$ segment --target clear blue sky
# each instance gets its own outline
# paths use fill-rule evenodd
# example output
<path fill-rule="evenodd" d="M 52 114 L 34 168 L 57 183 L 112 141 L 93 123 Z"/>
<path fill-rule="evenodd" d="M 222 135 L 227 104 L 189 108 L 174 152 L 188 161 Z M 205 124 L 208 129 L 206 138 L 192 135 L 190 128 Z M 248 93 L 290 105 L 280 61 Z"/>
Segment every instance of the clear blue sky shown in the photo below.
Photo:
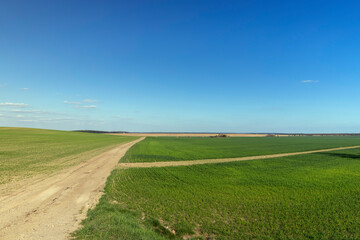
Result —
<path fill-rule="evenodd" d="M 200 131 L 223 132 L 360 132 L 360 66 L 360 1 L 213 1 L 209 0 L 173 1 L 20 1 L 1 1 L 0 14 L 0 126 L 19 126 L 70 130 L 81 129 L 142 131 Z"/>

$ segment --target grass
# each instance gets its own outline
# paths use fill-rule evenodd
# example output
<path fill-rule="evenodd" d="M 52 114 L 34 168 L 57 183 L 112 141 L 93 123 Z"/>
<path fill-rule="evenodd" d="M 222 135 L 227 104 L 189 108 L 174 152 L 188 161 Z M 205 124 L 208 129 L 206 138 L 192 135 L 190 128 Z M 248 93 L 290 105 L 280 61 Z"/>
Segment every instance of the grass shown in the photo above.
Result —
<path fill-rule="evenodd" d="M 113 136 L 107 135 L 84 133 L 36 129 L 16 128 L 0 128 L 0 184 L 8 183 L 14 181 L 41 174 L 48 174 L 73 165 L 103 152 L 117 144 L 124 143 L 136 139 L 132 137 Z"/>
<path fill-rule="evenodd" d="M 104 194 L 98 206 L 89 212 L 89 217 L 83 222 L 84 227 L 73 235 L 78 239 L 175 239 L 189 238 L 194 239 L 360 239 L 360 167 L 360 149 L 347 150 L 253 161 L 174 167 L 137 169 L 117 169 L 113 171 L 107 182 Z M 358 143 L 342 138 L 337 138 L 341 144 L 336 145 L 332 142 L 323 144 L 327 147 L 344 146 L 344 141 L 354 145 Z M 134 147 L 130 156 L 140 156 L 135 150 L 143 151 L 143 147 Z M 199 152 L 197 156 L 211 156 L 211 153 Z M 289 143 L 290 149 L 281 148 L 289 152 L 293 151 L 293 145 Z M 184 148 L 183 152 L 193 152 L 189 148 Z M 168 159 L 172 159 L 173 155 L 167 155 Z M 313 138 L 304 138 L 314 142 Z M 200 140 L 186 139 L 195 142 Z M 265 140 L 258 139 L 261 144 Z M 180 152 L 176 156 L 183 156 Z"/>
<path fill-rule="evenodd" d="M 110 203 L 108 199 L 102 197 L 95 210 L 89 210 L 85 225 L 80 232 L 73 235 L 78 239 L 100 239 L 98 240 L 107 239 L 125 239 L 129 240 L 132 239 L 136 240 L 143 239 L 154 240 L 167 239 L 154 231 L 153 231 L 148 223 L 145 228 L 145 222 L 142 221 L 140 212 L 130 211 L 123 208 L 119 208 L 116 203 Z"/>
<path fill-rule="evenodd" d="M 271 154 L 304 151 L 349 146 L 360 145 L 360 137 L 355 136 L 353 137 L 332 137 L 295 137 L 257 138 L 245 137 L 235 138 L 187 138 L 183 137 L 179 138 L 171 137 L 149 137 L 134 146 L 126 155 L 121 162 L 145 162 L 168 161 L 193 160 L 199 159 L 228 158 Z"/>

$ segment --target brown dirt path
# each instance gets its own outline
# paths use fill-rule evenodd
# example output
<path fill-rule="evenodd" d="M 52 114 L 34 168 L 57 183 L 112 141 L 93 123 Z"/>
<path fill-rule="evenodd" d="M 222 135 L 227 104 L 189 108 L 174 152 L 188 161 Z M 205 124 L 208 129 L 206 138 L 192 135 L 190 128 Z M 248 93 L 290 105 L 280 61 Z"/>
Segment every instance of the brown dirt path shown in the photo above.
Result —
<path fill-rule="evenodd" d="M 282 157 L 298 155 L 316 153 L 333 151 L 344 150 L 349 149 L 360 148 L 360 146 L 351 146 L 349 147 L 343 147 L 328 149 L 316 150 L 300 152 L 287 153 L 255 156 L 243 157 L 235 158 L 213 159 L 194 160 L 184 161 L 179 161 L 157 162 L 148 162 L 126 163 L 120 163 L 116 166 L 119 168 L 144 168 L 159 167 L 180 166 L 184 166 L 204 164 L 221 163 L 240 161 L 254 160 L 263 159 L 275 158 Z"/>
<path fill-rule="evenodd" d="M 77 229 L 82 219 L 86 217 L 87 210 L 97 203 L 101 195 L 107 178 L 120 159 L 130 147 L 145 138 L 140 139 L 124 144 L 104 153 L 85 162 L 61 172 L 44 180 L 35 182 L 22 188 L 0 195 L 0 239 L 65 239 L 69 237 L 69 233 Z"/>
<path fill-rule="evenodd" d="M 129 136 L 136 136 L 155 137 L 208 137 L 215 136 L 218 134 L 216 133 L 105 133 L 108 134 L 112 135 Z M 268 134 L 254 134 L 232 133 L 225 134 L 229 137 L 264 137 Z M 289 136 L 287 135 L 278 135 L 279 137 L 282 136 Z"/>

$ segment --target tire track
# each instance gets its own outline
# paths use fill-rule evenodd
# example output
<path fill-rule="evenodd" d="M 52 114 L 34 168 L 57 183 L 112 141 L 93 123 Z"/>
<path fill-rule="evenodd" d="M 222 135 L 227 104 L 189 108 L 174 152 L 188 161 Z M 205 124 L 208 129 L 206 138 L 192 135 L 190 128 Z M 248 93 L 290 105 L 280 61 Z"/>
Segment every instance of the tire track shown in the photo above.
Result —
<path fill-rule="evenodd" d="M 343 147 L 327 149 L 315 150 L 299 152 L 287 153 L 275 154 L 255 156 L 242 157 L 234 158 L 212 159 L 195 160 L 183 161 L 178 161 L 156 162 L 147 162 L 125 163 L 119 163 L 117 167 L 125 169 L 128 168 L 144 168 L 161 167 L 182 166 L 186 166 L 204 164 L 226 163 L 229 162 L 244 161 L 275 158 L 290 156 L 301 155 L 308 154 L 326 152 L 343 150 L 350 149 L 360 148 L 360 146 L 350 146 L 348 147 Z"/>

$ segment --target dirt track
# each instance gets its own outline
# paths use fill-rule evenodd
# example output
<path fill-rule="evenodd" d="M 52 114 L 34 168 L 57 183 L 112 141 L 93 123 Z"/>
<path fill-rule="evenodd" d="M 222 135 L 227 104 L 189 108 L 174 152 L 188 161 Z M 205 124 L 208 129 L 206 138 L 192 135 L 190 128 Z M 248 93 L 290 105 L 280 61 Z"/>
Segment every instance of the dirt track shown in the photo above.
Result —
<path fill-rule="evenodd" d="M 139 140 L 124 144 L 89 160 L 83 163 L 44 180 L 13 191 L 8 192 L 0 196 L 0 239 L 66 239 L 69 233 L 77 229 L 81 220 L 85 218 L 87 210 L 96 204 L 100 197 L 107 178 L 120 159 L 130 147 L 145 138 L 137 139 Z"/>
<path fill-rule="evenodd" d="M 106 133 L 112 135 L 131 136 L 154 137 L 208 137 L 215 136 L 218 134 L 214 133 Z M 268 134 L 251 134 L 233 133 L 225 134 L 229 137 L 264 137 Z M 283 136 L 288 136 L 286 135 L 280 135 Z"/>
<path fill-rule="evenodd" d="M 184 166 L 204 164 L 215 163 L 222 163 L 240 161 L 263 159 L 275 158 L 282 157 L 298 155 L 316 153 L 325 152 L 350 149 L 360 148 L 360 146 L 351 146 L 349 147 L 344 147 L 328 149 L 316 150 L 300 152 L 287 153 L 255 156 L 243 157 L 235 158 L 213 159 L 194 160 L 184 161 L 157 162 L 148 162 L 126 163 L 119 163 L 116 167 L 123 168 L 144 168 L 159 167 L 180 166 Z"/>

